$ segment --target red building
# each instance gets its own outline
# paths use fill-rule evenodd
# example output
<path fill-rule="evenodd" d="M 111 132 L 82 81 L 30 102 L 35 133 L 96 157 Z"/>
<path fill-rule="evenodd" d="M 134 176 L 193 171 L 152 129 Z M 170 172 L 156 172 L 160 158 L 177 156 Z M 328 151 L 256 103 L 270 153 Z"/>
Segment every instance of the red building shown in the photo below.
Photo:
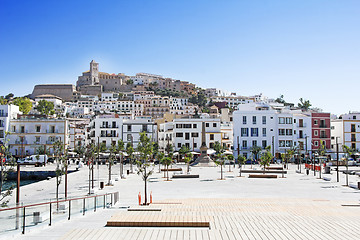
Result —
<path fill-rule="evenodd" d="M 311 114 L 312 122 L 312 150 L 317 150 L 322 142 L 326 145 L 326 149 L 331 149 L 331 140 L 330 119 L 330 113 L 313 113 Z"/>

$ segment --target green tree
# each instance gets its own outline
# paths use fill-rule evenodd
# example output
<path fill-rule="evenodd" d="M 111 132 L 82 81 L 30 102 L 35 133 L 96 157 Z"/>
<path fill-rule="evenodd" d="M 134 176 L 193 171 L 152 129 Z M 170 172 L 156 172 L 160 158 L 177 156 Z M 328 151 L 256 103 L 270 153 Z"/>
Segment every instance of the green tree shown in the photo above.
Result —
<path fill-rule="evenodd" d="M 94 177 L 93 175 L 94 165 L 94 161 L 95 157 L 96 149 L 95 145 L 91 143 L 90 143 L 86 146 L 85 153 L 85 161 L 87 162 L 89 171 L 88 184 L 88 193 L 90 196 L 91 192 L 91 183 Z"/>
<path fill-rule="evenodd" d="M 263 166 L 264 170 L 264 174 L 265 174 L 266 166 L 269 166 L 270 165 L 270 161 L 271 161 L 273 157 L 270 151 L 270 148 L 266 148 L 266 151 L 265 152 L 261 154 L 260 161 L 260 165 Z"/>
<path fill-rule="evenodd" d="M 59 187 L 61 183 L 62 179 L 62 176 L 65 172 L 66 157 L 64 155 L 64 146 L 62 142 L 60 141 L 56 141 L 53 145 L 53 150 L 55 158 L 56 164 L 56 168 L 55 172 L 56 176 L 56 199 L 58 202 L 59 198 Z M 58 206 L 59 204 L 57 202 L 57 209 L 58 211 Z"/>
<path fill-rule="evenodd" d="M 111 186 L 112 185 L 111 181 L 112 167 L 113 163 L 114 165 L 114 161 L 116 157 L 117 148 L 115 143 L 112 142 L 110 148 L 109 147 L 110 154 L 108 164 L 108 186 Z"/>
<path fill-rule="evenodd" d="M 36 110 L 40 112 L 40 113 L 45 115 L 47 116 L 55 114 L 54 105 L 54 104 L 55 103 L 44 100 L 40 100 L 37 105 Z"/>
<path fill-rule="evenodd" d="M 6 141 L 0 145 L 0 164 L 1 168 L 0 179 L 0 207 L 7 207 L 10 200 L 11 199 L 7 199 L 12 195 L 13 190 L 15 187 L 14 185 L 10 185 L 8 188 L 4 189 L 3 190 L 5 181 L 6 183 L 8 173 L 12 172 L 14 171 L 14 167 L 16 164 L 16 162 L 9 150 L 9 147 Z"/>
<path fill-rule="evenodd" d="M 302 98 L 299 99 L 300 103 L 299 101 L 298 106 L 301 110 L 305 111 L 308 111 L 312 105 L 309 100 L 306 100 Z"/>
<path fill-rule="evenodd" d="M 244 163 L 245 165 L 246 159 L 243 155 L 239 155 L 238 157 L 239 171 L 239 176 L 241 177 L 242 166 Z"/>
<path fill-rule="evenodd" d="M 221 169 L 220 173 L 221 171 L 221 176 L 220 180 L 224 180 L 223 175 L 223 167 L 225 163 L 225 159 L 223 154 L 220 152 L 216 154 L 216 158 L 215 162 L 218 166 L 219 164 Z"/>
<path fill-rule="evenodd" d="M 284 166 L 285 164 L 287 168 L 288 164 L 288 163 L 292 157 L 293 157 L 295 152 L 294 151 L 293 149 L 289 149 L 291 150 L 286 150 L 284 151 L 286 152 L 281 154 L 282 160 L 282 169 L 283 167 L 282 173 L 282 177 L 284 177 Z"/>
<path fill-rule="evenodd" d="M 2 96 L 0 96 L 0 105 L 7 105 L 8 104 L 8 100 L 6 99 Z"/>
<path fill-rule="evenodd" d="M 132 85 L 133 84 L 133 80 L 129 79 L 126 81 L 126 85 Z"/>
<path fill-rule="evenodd" d="M 161 164 L 165 156 L 165 154 L 161 152 L 158 152 L 157 157 L 157 159 L 159 163 L 159 173 L 161 173 Z M 164 179 L 165 177 L 165 170 L 164 172 Z"/>
<path fill-rule="evenodd" d="M 32 108 L 32 104 L 29 98 L 23 97 L 18 97 L 13 100 L 13 104 L 19 106 L 19 110 L 25 114 L 28 114 Z"/>
<path fill-rule="evenodd" d="M 152 156 L 153 152 L 153 147 L 154 143 L 151 140 L 146 134 L 147 133 L 144 132 L 140 133 L 140 141 L 137 148 L 141 156 L 141 160 L 137 161 L 138 172 L 137 170 L 138 175 L 141 175 L 144 182 L 144 191 L 145 193 L 144 204 L 147 205 L 147 183 L 149 178 L 152 174 L 153 172 L 153 168 L 149 170 L 150 166 L 150 165 L 148 161 L 151 156 Z"/>

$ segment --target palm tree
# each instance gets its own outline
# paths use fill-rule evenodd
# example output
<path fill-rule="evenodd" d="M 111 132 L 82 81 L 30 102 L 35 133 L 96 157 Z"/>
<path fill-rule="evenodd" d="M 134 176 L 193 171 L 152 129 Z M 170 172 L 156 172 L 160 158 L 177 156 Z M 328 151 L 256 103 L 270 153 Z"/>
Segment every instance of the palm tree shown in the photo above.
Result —
<path fill-rule="evenodd" d="M 88 187 L 89 191 L 88 193 L 90 196 L 91 192 L 90 187 L 92 177 L 90 177 L 94 174 L 92 174 L 93 170 L 93 161 L 95 157 L 95 152 L 96 152 L 94 144 L 89 143 L 86 147 L 85 155 L 85 159 L 88 164 L 89 170 L 89 176 Z"/>
<path fill-rule="evenodd" d="M 185 158 L 186 154 L 190 153 L 190 148 L 187 146 L 186 145 L 182 145 L 180 151 L 179 149 L 179 153 L 182 159 L 183 155 Z"/>
<path fill-rule="evenodd" d="M 164 164 L 166 167 L 167 177 L 167 181 L 169 181 L 169 172 L 168 174 L 169 170 L 168 172 L 169 166 L 173 163 L 173 159 L 170 157 L 166 157 L 162 159 L 163 166 Z"/>
<path fill-rule="evenodd" d="M 256 162 L 258 159 L 258 155 L 261 151 L 263 149 L 259 146 L 253 146 L 250 151 L 253 155 L 255 159 Z M 251 169 L 252 167 L 252 160 L 251 162 Z"/>
<path fill-rule="evenodd" d="M 133 156 L 134 150 L 133 146 L 131 142 L 129 142 L 128 144 L 127 142 L 126 148 L 126 152 L 130 160 L 130 170 L 132 174 L 133 172 L 133 165 L 132 167 L 133 161 Z"/>
<path fill-rule="evenodd" d="M 117 145 L 117 149 L 116 149 L 120 156 L 120 177 L 123 178 L 124 178 L 123 169 L 123 155 L 124 147 L 124 143 L 122 139 L 120 139 L 119 141 L 118 139 Z"/>
<path fill-rule="evenodd" d="M 159 173 L 161 173 L 161 165 L 162 161 L 165 156 L 165 154 L 161 152 L 158 152 L 157 156 L 159 167 Z M 164 173 L 164 179 L 165 177 L 165 171 Z"/>
<path fill-rule="evenodd" d="M 227 159 L 229 160 L 229 168 L 229 172 L 231 172 L 231 162 L 230 161 L 233 161 L 234 160 L 234 156 L 232 155 L 227 155 Z"/>
<path fill-rule="evenodd" d="M 114 165 L 114 160 L 116 157 L 117 148 L 115 143 L 112 143 L 110 148 L 109 149 L 110 153 L 108 165 L 109 174 L 108 177 L 108 186 L 109 186 L 113 185 L 111 183 L 111 170 L 113 163 Z"/>
<path fill-rule="evenodd" d="M 56 197 L 58 203 L 59 198 L 59 187 L 61 183 L 62 177 L 62 176 L 64 173 L 64 159 L 63 155 L 64 147 L 63 143 L 60 141 L 56 141 L 53 146 L 54 156 L 55 154 L 56 164 L 57 164 L 55 172 L 56 176 Z M 57 210 L 59 204 L 57 203 Z"/>
<path fill-rule="evenodd" d="M 189 166 L 190 162 L 191 161 L 193 157 L 192 153 L 189 153 L 185 155 L 184 160 L 184 161 L 187 165 L 187 173 L 189 173 L 189 168 L 190 170 Z"/>
<path fill-rule="evenodd" d="M 223 166 L 225 163 L 224 155 L 220 152 L 216 154 L 216 160 L 214 162 L 218 165 L 220 165 L 221 169 L 221 176 L 220 180 L 224 180 L 223 175 Z"/>
<path fill-rule="evenodd" d="M 348 186 L 348 174 L 349 176 L 348 167 L 348 162 L 350 157 L 354 154 L 355 150 L 345 145 L 342 146 L 344 152 L 346 153 L 346 186 Z"/>
<path fill-rule="evenodd" d="M 238 157 L 239 169 L 239 177 L 241 177 L 242 166 L 244 163 L 245 165 L 246 159 L 243 155 L 239 155 Z"/>
<path fill-rule="evenodd" d="M 270 161 L 271 161 L 273 157 L 270 151 L 270 148 L 267 147 L 265 152 L 262 154 L 260 160 L 261 158 L 260 165 L 264 167 L 264 173 L 265 175 L 266 166 L 269 166 L 270 165 Z"/>
<path fill-rule="evenodd" d="M 307 111 L 308 111 L 312 105 L 309 100 L 306 100 L 302 98 L 299 99 L 300 103 L 298 103 L 298 107 L 302 109 L 300 110 Z"/>

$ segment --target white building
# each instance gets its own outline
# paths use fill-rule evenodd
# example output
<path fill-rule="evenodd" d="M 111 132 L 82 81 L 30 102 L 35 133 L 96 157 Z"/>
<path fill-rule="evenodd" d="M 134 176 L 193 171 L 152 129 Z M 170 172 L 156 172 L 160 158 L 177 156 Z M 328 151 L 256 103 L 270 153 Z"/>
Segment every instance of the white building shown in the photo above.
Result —
<path fill-rule="evenodd" d="M 241 104 L 247 104 L 255 101 L 254 100 L 254 99 L 250 97 L 240 96 L 229 96 L 225 97 L 221 96 L 215 96 L 210 99 L 214 102 L 226 102 L 229 108 L 230 107 L 236 109 L 237 109 L 238 105 Z"/>
<path fill-rule="evenodd" d="M 96 143 L 99 141 L 106 144 L 107 147 L 110 147 L 112 143 L 117 143 L 118 140 L 122 140 L 126 143 L 132 142 L 136 148 L 139 141 L 141 132 L 145 131 L 148 137 L 149 137 L 155 142 L 157 138 L 157 128 L 155 123 L 147 119 L 142 119 L 132 120 L 130 115 L 124 116 L 113 114 L 107 115 L 100 115 L 91 120 L 89 130 L 89 134 L 88 138 L 92 143 Z"/>
<path fill-rule="evenodd" d="M 87 129 L 89 125 L 90 121 L 90 119 L 80 119 L 77 118 L 73 119 L 68 119 L 69 125 L 69 149 L 74 150 L 75 150 L 77 146 L 86 146 L 87 144 Z"/>
<path fill-rule="evenodd" d="M 10 135 L 8 136 L 9 142 L 10 151 L 15 157 L 19 157 L 36 154 L 36 150 L 41 146 L 45 146 L 47 150 L 51 153 L 53 153 L 53 145 L 56 141 L 60 141 L 64 144 L 65 148 L 68 148 L 69 142 L 69 134 L 68 121 L 64 119 L 52 119 L 44 118 L 33 116 L 22 116 L 17 119 L 10 119 Z"/>
<path fill-rule="evenodd" d="M 10 130 L 10 121 L 17 118 L 18 114 L 20 114 L 19 107 L 15 105 L 0 105 L 0 141 L 1 143 L 5 143 L 6 142 L 5 139 L 7 132 L 11 131 Z"/>
<path fill-rule="evenodd" d="M 176 151 L 180 150 L 181 146 L 184 145 L 188 146 L 191 150 L 195 151 L 200 152 L 200 148 L 202 143 L 202 124 L 205 123 L 205 128 L 206 144 L 208 148 L 213 148 L 216 141 L 217 142 L 222 143 L 220 119 L 213 119 L 207 118 L 199 119 L 191 118 L 189 119 L 173 119 L 173 138 L 174 150 Z"/>
<path fill-rule="evenodd" d="M 275 157 L 279 158 L 280 154 L 293 147 L 299 146 L 301 150 L 304 154 L 307 146 L 309 151 L 311 148 L 311 116 L 304 114 L 299 110 L 295 111 L 292 110 L 279 104 L 275 105 L 271 105 L 264 103 L 251 103 L 249 104 L 239 105 L 239 109 L 233 113 L 234 135 L 234 152 L 237 157 L 237 151 L 248 159 L 251 155 L 251 148 L 255 146 L 259 146 L 264 149 L 265 147 L 270 146 Z"/>
<path fill-rule="evenodd" d="M 347 114 L 340 115 L 338 119 L 331 119 L 331 148 L 333 152 L 336 152 L 336 143 L 340 144 L 339 145 L 339 152 L 343 152 L 342 145 L 345 145 L 353 149 L 360 149 L 360 112 L 350 112 Z"/>

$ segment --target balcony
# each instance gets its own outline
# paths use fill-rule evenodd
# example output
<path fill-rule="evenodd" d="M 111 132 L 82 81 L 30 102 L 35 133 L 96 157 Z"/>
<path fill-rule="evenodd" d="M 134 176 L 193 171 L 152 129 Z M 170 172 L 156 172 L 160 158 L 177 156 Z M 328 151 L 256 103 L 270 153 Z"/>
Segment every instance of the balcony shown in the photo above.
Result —
<path fill-rule="evenodd" d="M 50 140 L 46 141 L 46 144 L 53 145 L 55 141 L 48 141 Z"/>
<path fill-rule="evenodd" d="M 326 135 L 320 135 L 320 138 L 328 138 L 328 136 Z"/>
<path fill-rule="evenodd" d="M 15 144 L 27 144 L 27 141 L 25 140 L 15 140 Z"/>
<path fill-rule="evenodd" d="M 8 117 L 8 113 L 2 113 L 1 112 L 0 117 Z"/>
<path fill-rule="evenodd" d="M 319 128 L 327 128 L 329 127 L 325 124 L 321 124 L 320 123 Z"/>
<path fill-rule="evenodd" d="M 105 126 L 100 126 L 100 128 L 105 129 L 114 128 L 118 128 L 118 126 L 116 125 L 109 125 Z"/>
<path fill-rule="evenodd" d="M 305 128 L 306 126 L 306 124 L 302 123 L 304 124 L 298 124 L 297 127 L 300 128 Z"/>
<path fill-rule="evenodd" d="M 59 133 L 59 131 L 57 130 L 46 130 L 46 133 Z"/>
<path fill-rule="evenodd" d="M 101 134 L 100 137 L 114 137 L 114 138 L 119 136 L 117 135 L 119 134 Z"/>

